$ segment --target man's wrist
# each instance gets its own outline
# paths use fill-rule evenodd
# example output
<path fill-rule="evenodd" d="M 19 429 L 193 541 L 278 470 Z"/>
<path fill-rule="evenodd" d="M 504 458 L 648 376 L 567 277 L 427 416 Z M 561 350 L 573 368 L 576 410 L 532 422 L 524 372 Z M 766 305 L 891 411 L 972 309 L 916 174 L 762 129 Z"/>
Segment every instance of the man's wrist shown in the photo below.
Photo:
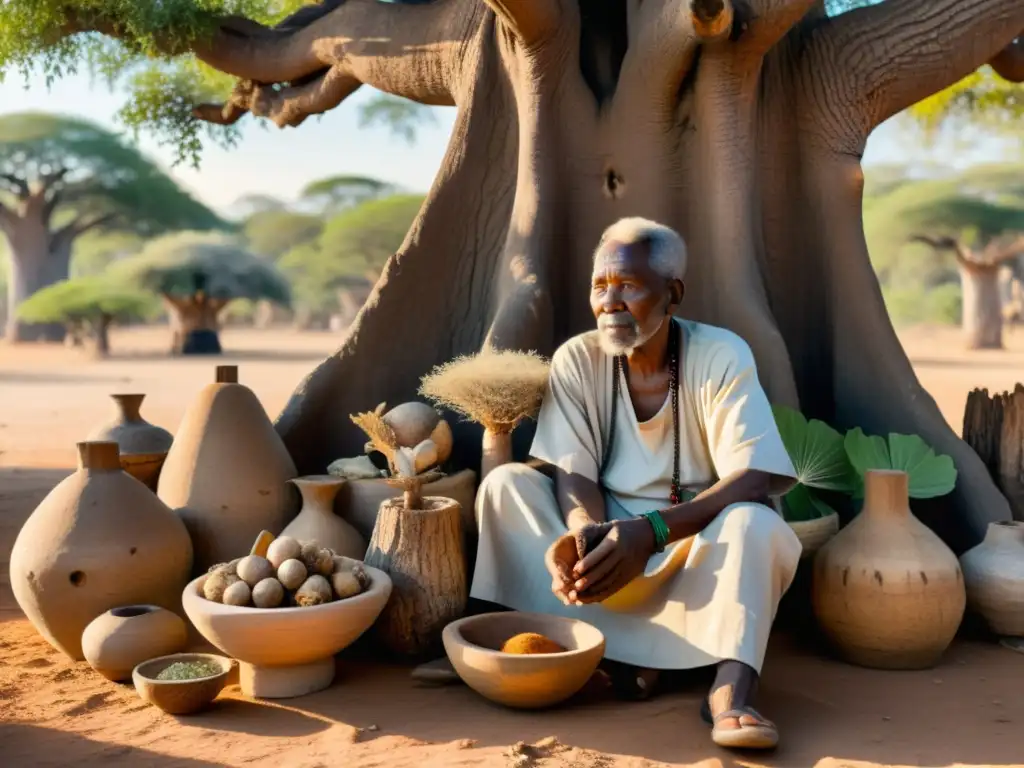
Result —
<path fill-rule="evenodd" d="M 598 521 L 594 520 L 591 516 L 582 509 L 575 509 L 569 513 L 566 520 L 566 524 L 569 532 L 574 533 L 583 528 L 589 525 L 597 525 Z"/>

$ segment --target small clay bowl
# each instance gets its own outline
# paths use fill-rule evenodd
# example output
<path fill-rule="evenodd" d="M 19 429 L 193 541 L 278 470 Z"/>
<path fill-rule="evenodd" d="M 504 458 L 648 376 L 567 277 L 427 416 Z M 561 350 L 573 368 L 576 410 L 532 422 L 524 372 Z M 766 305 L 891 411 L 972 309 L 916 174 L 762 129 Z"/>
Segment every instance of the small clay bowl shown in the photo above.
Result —
<path fill-rule="evenodd" d="M 464 618 L 448 624 L 443 631 L 442 638 L 448 658 L 463 681 L 470 687 L 488 699 L 513 708 L 530 709 L 544 708 L 564 701 L 579 691 L 592 676 L 604 654 L 605 638 L 597 628 L 581 620 L 549 615 L 513 611 L 483 614 Z M 499 650 L 508 638 L 524 632 L 540 633 L 569 650 L 546 654 L 510 654 Z"/>
<path fill-rule="evenodd" d="M 217 696 L 224 687 L 234 664 L 232 660 L 219 655 L 199 653 L 179 653 L 159 657 L 142 662 L 133 669 L 132 678 L 136 689 L 142 699 L 173 715 L 185 715 L 197 712 L 208 706 Z M 157 680 L 157 675 L 173 663 L 207 661 L 219 667 L 221 671 L 211 676 L 186 680 Z"/>

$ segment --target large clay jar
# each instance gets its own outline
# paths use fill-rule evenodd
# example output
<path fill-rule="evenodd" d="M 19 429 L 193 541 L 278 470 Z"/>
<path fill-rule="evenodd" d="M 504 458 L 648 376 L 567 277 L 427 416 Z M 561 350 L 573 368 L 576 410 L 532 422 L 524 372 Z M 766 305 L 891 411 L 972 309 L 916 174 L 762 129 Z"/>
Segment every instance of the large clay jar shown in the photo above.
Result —
<path fill-rule="evenodd" d="M 250 389 L 237 382 L 237 366 L 217 366 L 215 382 L 206 386 L 188 408 L 164 464 L 158 487 L 158 496 L 181 516 L 192 538 L 195 553 L 194 574 L 205 572 L 210 566 L 247 555 L 262 529 L 278 534 L 294 516 L 286 483 L 297 475 L 293 461 L 256 396 Z"/>
<path fill-rule="evenodd" d="M 281 533 L 301 541 L 310 540 L 318 542 L 321 547 L 328 547 L 338 554 L 361 560 L 366 552 L 367 542 L 352 525 L 334 513 L 334 501 L 339 489 L 347 481 L 328 475 L 313 475 L 290 480 L 298 488 L 302 498 L 302 507 L 298 515 Z"/>
<path fill-rule="evenodd" d="M 144 661 L 183 650 L 187 642 L 187 628 L 183 619 L 174 613 L 155 605 L 130 605 L 114 608 L 95 618 L 85 629 L 82 636 L 82 647 L 85 658 L 92 668 L 112 681 L 130 680 L 134 667 Z"/>
<path fill-rule="evenodd" d="M 122 468 L 155 491 L 161 468 L 174 439 L 168 431 L 145 420 L 139 413 L 145 394 L 114 394 L 110 396 L 116 405 L 117 413 L 114 419 L 96 426 L 86 439 L 90 441 L 113 441 L 118 443 Z"/>
<path fill-rule="evenodd" d="M 919 669 L 934 666 L 953 639 L 963 616 L 967 596 L 958 559 L 939 537 L 913 516 L 909 508 L 907 473 L 896 471 L 868 471 L 865 478 L 866 494 L 862 512 L 820 549 L 814 559 L 812 594 L 813 609 L 823 630 L 843 659 L 863 666 L 888 669 Z"/>
<path fill-rule="evenodd" d="M 989 523 L 984 541 L 963 554 L 960 559 L 965 581 L 969 607 L 981 615 L 995 634 L 1010 636 L 1024 636 L 1024 521 Z"/>
<path fill-rule="evenodd" d="M 139 603 L 152 604 L 172 610 L 180 609 L 180 597 L 192 566 L 192 546 L 182 520 L 141 483 L 121 470 L 117 442 L 85 442 L 79 444 L 80 468 L 60 483 L 45 497 L 20 530 L 11 554 L 10 574 L 13 593 L 24 613 L 46 640 L 73 659 L 82 660 L 82 632 L 93 619 L 111 608 Z"/>

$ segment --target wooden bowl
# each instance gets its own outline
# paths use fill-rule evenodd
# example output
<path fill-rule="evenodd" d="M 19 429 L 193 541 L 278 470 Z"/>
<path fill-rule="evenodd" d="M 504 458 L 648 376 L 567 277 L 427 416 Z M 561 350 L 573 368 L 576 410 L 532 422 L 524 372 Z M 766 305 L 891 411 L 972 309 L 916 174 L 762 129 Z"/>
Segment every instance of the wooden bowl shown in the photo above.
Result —
<path fill-rule="evenodd" d="M 463 681 L 486 698 L 509 707 L 531 709 L 547 707 L 564 701 L 580 690 L 592 676 L 604 654 L 605 638 L 597 628 L 580 620 L 548 615 L 513 611 L 491 613 L 463 618 L 447 625 L 441 635 L 448 658 Z M 564 652 L 545 654 L 518 654 L 504 653 L 499 650 L 506 640 L 522 632 L 538 632 L 569 650 Z"/>
<path fill-rule="evenodd" d="M 226 684 L 234 663 L 231 659 L 214 654 L 192 653 L 179 653 L 159 657 L 142 662 L 133 669 L 132 677 L 136 690 L 142 699 L 173 715 L 185 715 L 197 712 L 208 706 L 217 696 Z M 217 666 L 221 671 L 208 677 L 185 680 L 157 680 L 157 675 L 174 662 L 208 661 Z"/>

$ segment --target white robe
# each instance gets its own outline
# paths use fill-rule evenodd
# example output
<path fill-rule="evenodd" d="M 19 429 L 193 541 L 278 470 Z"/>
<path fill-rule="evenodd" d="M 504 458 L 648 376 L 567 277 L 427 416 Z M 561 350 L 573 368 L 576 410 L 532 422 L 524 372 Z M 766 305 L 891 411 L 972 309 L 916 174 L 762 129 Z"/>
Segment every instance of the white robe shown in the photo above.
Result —
<path fill-rule="evenodd" d="M 778 603 L 794 577 L 802 546 L 796 536 L 775 510 L 756 503 L 737 504 L 723 510 L 700 534 L 673 544 L 651 558 L 643 575 L 601 605 L 565 606 L 551 593 L 551 578 L 543 563 L 548 546 L 567 530 L 550 478 L 521 463 L 495 468 L 481 483 L 476 503 L 479 543 L 471 596 L 520 610 L 576 617 L 595 625 L 605 634 L 607 658 L 656 669 L 686 669 L 735 658 L 760 671 Z M 794 470 L 777 429 L 748 345 L 732 332 L 714 326 L 676 319 L 681 324 L 680 421 L 680 481 L 690 492 L 699 492 L 736 469 L 755 468 L 781 477 L 772 494 L 781 494 L 793 484 Z M 556 350 L 531 452 L 534 457 L 597 482 L 611 415 L 613 360 L 600 348 L 596 330 L 572 338 Z M 624 519 L 669 506 L 673 452 L 670 397 L 652 419 L 638 423 L 624 378 L 620 382 L 614 445 L 602 482 L 609 520 Z"/>

